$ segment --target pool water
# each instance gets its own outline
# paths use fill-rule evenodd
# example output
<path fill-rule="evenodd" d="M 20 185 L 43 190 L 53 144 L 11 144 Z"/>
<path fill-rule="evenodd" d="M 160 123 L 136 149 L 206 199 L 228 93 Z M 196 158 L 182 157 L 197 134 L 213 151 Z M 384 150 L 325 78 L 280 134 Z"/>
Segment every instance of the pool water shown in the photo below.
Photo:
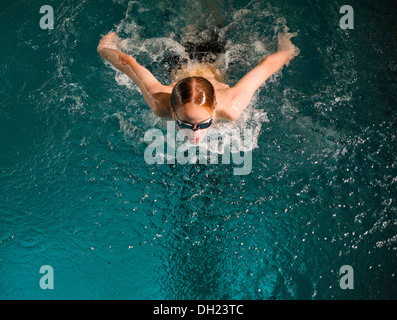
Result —
<path fill-rule="evenodd" d="M 41 1 L 4 1 L 0 12 L 2 48 L 0 58 L 0 299 L 396 299 L 397 243 L 397 112 L 396 2 L 390 1 L 349 1 L 354 10 L 354 30 L 339 28 L 341 1 L 192 1 L 63 0 L 53 3 L 55 21 L 54 30 L 42 30 L 39 26 Z M 170 83 L 166 70 L 171 57 L 186 55 L 180 43 L 184 31 L 192 27 L 215 31 L 225 42 L 225 52 L 219 64 L 230 86 L 275 49 L 278 35 L 289 30 L 298 34 L 293 39 L 301 54 L 263 85 L 240 120 L 234 124 L 218 124 L 218 129 L 228 132 L 231 128 L 253 128 L 252 171 L 247 175 L 233 175 L 234 164 L 146 164 L 144 157 L 146 131 L 152 128 L 166 129 L 165 121 L 153 116 L 135 85 L 100 59 L 96 47 L 101 36 L 113 28 L 123 38 L 122 47 L 165 83 Z M 345 264 L 354 269 L 354 289 L 341 290 L 339 270 Z M 54 272 L 54 290 L 40 289 L 40 267 L 51 265 Z"/>

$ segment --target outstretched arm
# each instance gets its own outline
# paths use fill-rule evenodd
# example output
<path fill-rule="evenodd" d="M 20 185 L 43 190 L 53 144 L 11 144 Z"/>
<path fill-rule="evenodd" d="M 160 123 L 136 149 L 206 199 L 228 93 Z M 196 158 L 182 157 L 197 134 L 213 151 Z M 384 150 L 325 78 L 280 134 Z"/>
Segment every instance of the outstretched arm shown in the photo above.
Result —
<path fill-rule="evenodd" d="M 138 86 L 146 102 L 155 114 L 161 117 L 171 117 L 170 111 L 167 107 L 171 92 L 170 88 L 161 84 L 153 75 L 151 72 L 142 66 L 132 57 L 122 52 L 117 49 L 118 36 L 114 32 L 110 32 L 101 39 L 97 48 L 98 52 L 102 58 L 110 62 L 115 67 L 129 76 L 134 83 Z"/>
<path fill-rule="evenodd" d="M 261 60 L 259 64 L 245 75 L 234 87 L 230 88 L 230 96 L 233 102 L 227 112 L 229 115 L 230 120 L 237 120 L 240 115 L 248 105 L 257 89 L 273 74 L 280 70 L 284 65 L 289 63 L 298 53 L 298 49 L 293 45 L 290 39 L 292 34 L 287 34 L 280 37 L 278 45 L 278 51 L 275 53 L 267 56 Z"/>

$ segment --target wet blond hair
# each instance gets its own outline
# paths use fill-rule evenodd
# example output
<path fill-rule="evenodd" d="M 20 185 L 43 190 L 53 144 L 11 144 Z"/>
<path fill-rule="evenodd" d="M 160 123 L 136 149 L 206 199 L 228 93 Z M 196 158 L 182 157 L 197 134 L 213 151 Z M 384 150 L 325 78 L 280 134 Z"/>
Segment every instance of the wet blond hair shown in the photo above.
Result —
<path fill-rule="evenodd" d="M 211 113 L 212 113 L 215 106 L 215 91 L 213 85 L 206 79 L 202 77 L 192 76 L 194 77 L 188 77 L 181 80 L 175 85 L 172 91 L 170 102 L 172 107 L 175 112 L 179 108 L 188 103 L 192 103 L 200 106 L 204 108 Z"/>

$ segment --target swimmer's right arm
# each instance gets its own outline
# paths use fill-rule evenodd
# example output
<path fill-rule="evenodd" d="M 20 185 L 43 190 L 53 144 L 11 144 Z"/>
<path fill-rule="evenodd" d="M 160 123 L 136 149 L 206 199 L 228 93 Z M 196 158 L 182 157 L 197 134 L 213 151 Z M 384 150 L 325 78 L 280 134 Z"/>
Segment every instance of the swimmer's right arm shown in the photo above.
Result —
<path fill-rule="evenodd" d="M 280 38 L 278 49 L 276 53 L 269 55 L 262 59 L 258 65 L 241 78 L 235 86 L 229 89 L 230 91 L 229 95 L 232 101 L 231 106 L 227 112 L 231 120 L 236 120 L 249 104 L 254 94 L 269 77 L 278 71 L 285 65 L 289 63 L 297 54 L 298 50 L 292 43 L 290 39 L 291 35 L 287 35 Z"/>
<path fill-rule="evenodd" d="M 116 43 L 118 39 L 117 35 L 113 32 L 106 35 L 101 39 L 97 49 L 101 57 L 111 63 L 115 67 L 129 76 L 134 83 L 138 86 L 146 102 L 157 116 L 164 117 L 172 117 L 168 107 L 171 91 L 169 87 L 161 84 L 153 75 L 151 72 L 142 66 L 132 57 L 118 50 Z"/>

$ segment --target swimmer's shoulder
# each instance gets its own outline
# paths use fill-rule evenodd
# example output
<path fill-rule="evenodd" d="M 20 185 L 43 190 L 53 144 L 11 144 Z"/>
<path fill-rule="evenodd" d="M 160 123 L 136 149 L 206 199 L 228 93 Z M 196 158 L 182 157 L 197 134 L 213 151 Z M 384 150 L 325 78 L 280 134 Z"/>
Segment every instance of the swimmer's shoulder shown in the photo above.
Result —
<path fill-rule="evenodd" d="M 238 102 L 232 94 L 230 86 L 224 83 L 220 83 L 217 89 L 215 87 L 217 104 L 216 109 L 216 117 L 224 119 L 230 121 L 236 121 L 238 117 L 236 117 L 236 113 L 234 111 Z"/>

